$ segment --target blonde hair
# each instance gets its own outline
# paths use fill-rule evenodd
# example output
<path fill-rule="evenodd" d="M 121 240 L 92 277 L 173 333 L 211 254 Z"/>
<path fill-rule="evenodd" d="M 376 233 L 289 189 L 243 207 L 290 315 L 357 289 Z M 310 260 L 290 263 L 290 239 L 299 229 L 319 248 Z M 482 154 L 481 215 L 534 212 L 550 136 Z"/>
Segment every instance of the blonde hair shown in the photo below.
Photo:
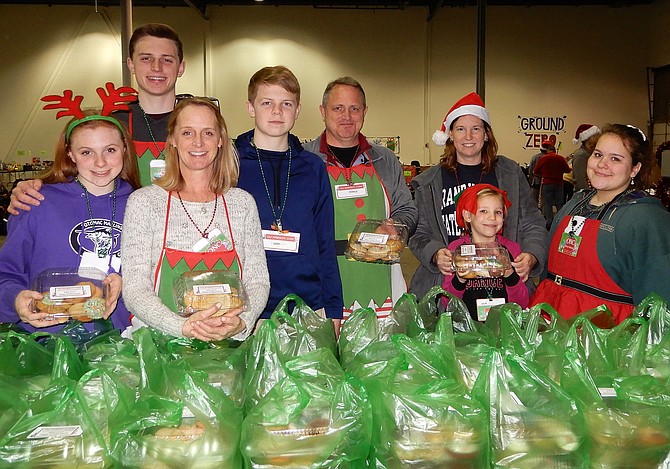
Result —
<path fill-rule="evenodd" d="M 215 115 L 217 122 L 222 144 L 218 151 L 213 163 L 211 177 L 209 183 L 209 189 L 216 194 L 223 194 L 236 185 L 239 177 L 239 157 L 229 137 L 225 121 L 216 104 L 206 97 L 194 97 L 178 101 L 168 123 L 168 133 L 165 150 L 166 156 L 166 168 L 164 176 L 153 182 L 167 191 L 176 191 L 183 190 L 185 182 L 180 170 L 178 150 L 170 142 L 174 137 L 179 116 L 184 109 L 189 106 L 197 106 L 210 109 Z"/>

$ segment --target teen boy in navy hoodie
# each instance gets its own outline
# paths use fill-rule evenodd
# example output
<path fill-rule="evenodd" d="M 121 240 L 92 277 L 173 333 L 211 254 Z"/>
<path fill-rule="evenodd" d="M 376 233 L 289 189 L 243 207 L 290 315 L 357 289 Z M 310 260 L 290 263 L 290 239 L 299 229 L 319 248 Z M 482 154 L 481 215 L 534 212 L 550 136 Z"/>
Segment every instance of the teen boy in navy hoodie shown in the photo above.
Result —
<path fill-rule="evenodd" d="M 334 211 L 331 191 L 325 166 L 318 156 L 304 150 L 297 137 L 290 133 L 300 113 L 300 85 L 294 74 L 284 66 L 264 67 L 251 77 L 248 87 L 247 109 L 255 124 L 253 129 L 239 136 L 235 141 L 240 159 L 240 173 L 238 186 L 252 194 L 258 206 L 271 285 L 269 300 L 260 318 L 269 318 L 279 301 L 290 293 L 298 294 L 315 312 L 320 310 L 335 321 L 336 331 L 342 316 L 343 298 L 334 240 Z"/>

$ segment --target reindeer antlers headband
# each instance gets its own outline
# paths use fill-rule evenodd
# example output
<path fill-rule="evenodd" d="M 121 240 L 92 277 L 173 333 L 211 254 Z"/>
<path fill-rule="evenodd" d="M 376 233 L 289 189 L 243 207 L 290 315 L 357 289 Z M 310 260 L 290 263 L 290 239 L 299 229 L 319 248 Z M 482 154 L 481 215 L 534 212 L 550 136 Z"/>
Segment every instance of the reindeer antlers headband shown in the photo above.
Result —
<path fill-rule="evenodd" d="M 86 116 L 80 107 L 83 100 L 83 96 L 73 96 L 72 90 L 64 90 L 63 95 L 50 95 L 42 97 L 41 101 L 53 103 L 44 106 L 43 110 L 62 109 L 56 113 L 56 119 L 67 116 L 71 116 L 77 118 L 68 127 L 66 131 L 65 139 L 68 143 L 70 135 L 74 128 L 83 123 L 94 120 L 103 120 L 115 124 L 123 133 L 124 129 L 121 123 L 110 115 L 115 111 L 130 109 L 127 103 L 135 101 L 137 92 L 131 87 L 123 86 L 117 89 L 112 82 L 107 82 L 105 88 L 99 87 L 96 89 L 98 96 L 102 99 L 103 106 L 100 114 Z"/>

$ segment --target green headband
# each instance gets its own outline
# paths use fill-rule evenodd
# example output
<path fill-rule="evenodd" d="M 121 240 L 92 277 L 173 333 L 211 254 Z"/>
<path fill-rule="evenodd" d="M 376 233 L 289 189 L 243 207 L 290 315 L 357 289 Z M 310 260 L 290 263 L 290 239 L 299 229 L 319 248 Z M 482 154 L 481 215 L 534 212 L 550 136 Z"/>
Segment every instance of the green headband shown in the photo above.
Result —
<path fill-rule="evenodd" d="M 73 121 L 68 127 L 65 136 L 65 141 L 69 142 L 70 135 L 74 128 L 83 123 L 96 120 L 101 120 L 110 122 L 116 125 L 122 133 L 123 136 L 124 129 L 122 125 L 118 120 L 113 117 L 109 116 L 97 115 L 92 115 Z"/>

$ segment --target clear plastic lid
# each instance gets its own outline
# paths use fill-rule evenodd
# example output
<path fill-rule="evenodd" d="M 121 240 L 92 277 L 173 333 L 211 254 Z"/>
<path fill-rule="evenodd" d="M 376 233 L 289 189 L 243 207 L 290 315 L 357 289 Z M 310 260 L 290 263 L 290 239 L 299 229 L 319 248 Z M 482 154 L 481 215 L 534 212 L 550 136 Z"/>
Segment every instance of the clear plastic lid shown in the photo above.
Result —
<path fill-rule="evenodd" d="M 477 243 L 475 244 L 465 244 L 461 245 L 453 252 L 452 261 L 453 268 L 459 277 L 464 278 L 491 277 L 502 277 L 505 271 L 511 268 L 511 263 L 507 249 L 497 243 Z"/>
<path fill-rule="evenodd" d="M 42 300 L 34 300 L 33 305 L 35 312 L 48 312 L 47 320 L 62 318 L 71 318 L 86 322 L 95 319 L 102 318 L 106 309 L 105 303 L 106 289 L 102 282 L 107 275 L 103 272 L 94 268 L 53 268 L 42 272 L 35 278 L 32 289 L 43 294 Z"/>
<path fill-rule="evenodd" d="M 213 316 L 221 316 L 230 310 L 242 307 L 245 308 L 247 303 L 247 297 L 238 273 L 231 271 L 201 271 L 187 272 L 175 279 L 173 293 L 178 312 L 182 316 L 187 317 L 198 311 L 207 309 L 217 303 L 221 303 L 221 309 Z"/>
<path fill-rule="evenodd" d="M 349 238 L 348 246 L 345 252 L 346 258 L 363 262 L 391 264 L 400 262 L 400 256 L 406 246 L 409 232 L 407 226 L 399 222 L 392 222 L 388 220 L 380 220 L 368 219 L 357 223 Z"/>

